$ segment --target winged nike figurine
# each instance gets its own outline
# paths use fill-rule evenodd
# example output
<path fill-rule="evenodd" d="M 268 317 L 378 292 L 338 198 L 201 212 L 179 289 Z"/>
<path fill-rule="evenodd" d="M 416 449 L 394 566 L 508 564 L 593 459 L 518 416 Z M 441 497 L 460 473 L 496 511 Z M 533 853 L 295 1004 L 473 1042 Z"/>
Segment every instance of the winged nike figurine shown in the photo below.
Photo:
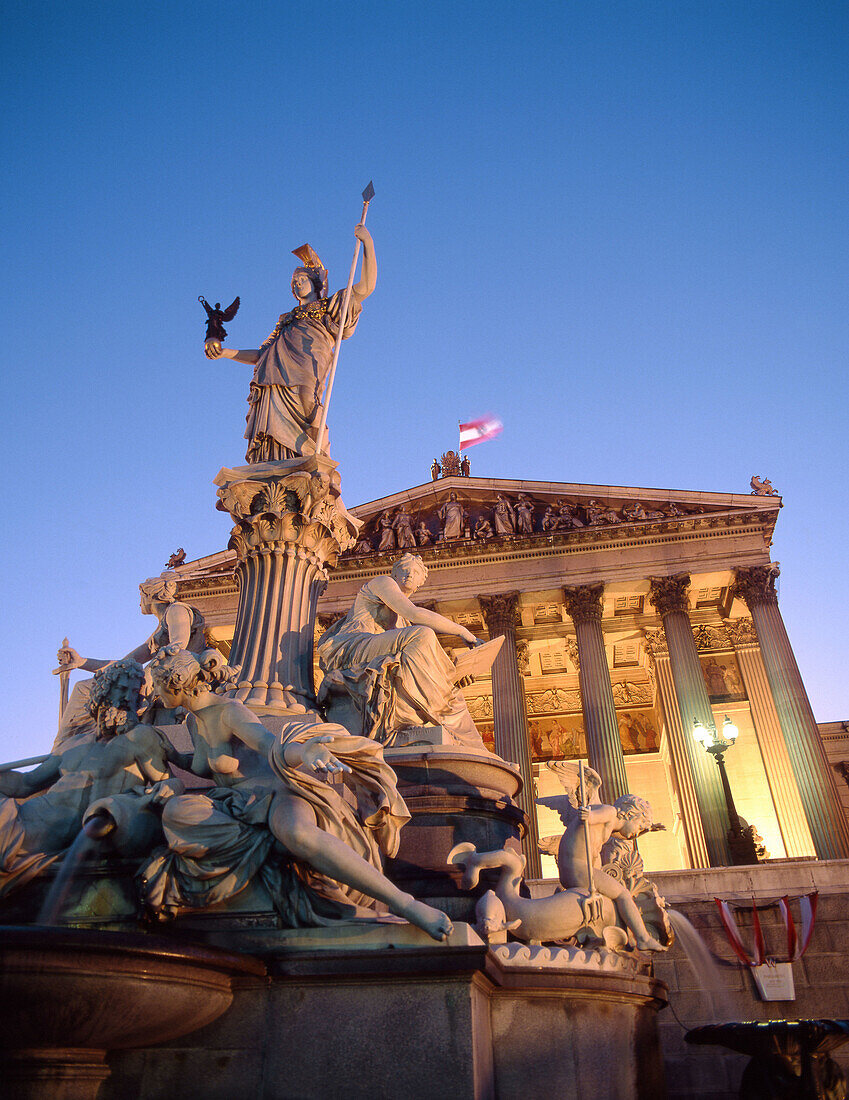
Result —
<path fill-rule="evenodd" d="M 240 305 L 240 299 L 238 295 L 226 310 L 221 310 L 220 302 L 216 302 L 215 306 L 211 307 L 204 297 L 200 295 L 197 300 L 203 305 L 208 317 L 206 335 L 205 340 L 213 339 L 223 341 L 227 334 L 222 322 L 229 322 L 235 317 Z"/>

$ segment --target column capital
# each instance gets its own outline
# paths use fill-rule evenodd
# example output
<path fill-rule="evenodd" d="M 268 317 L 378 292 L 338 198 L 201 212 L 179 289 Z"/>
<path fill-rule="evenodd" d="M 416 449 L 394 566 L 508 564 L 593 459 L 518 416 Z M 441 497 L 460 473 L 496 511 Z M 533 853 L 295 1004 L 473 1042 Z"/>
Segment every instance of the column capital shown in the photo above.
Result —
<path fill-rule="evenodd" d="M 520 625 L 519 602 L 519 591 L 513 591 L 487 596 L 478 596 L 478 600 L 488 630 L 491 635 L 502 633 L 507 630 L 513 630 Z"/>
<path fill-rule="evenodd" d="M 600 622 L 602 618 L 604 586 L 603 582 L 587 585 L 567 586 L 563 589 L 565 608 L 575 624 L 591 621 Z"/>
<path fill-rule="evenodd" d="M 775 580 L 779 570 L 775 563 L 767 566 L 757 566 L 746 568 L 734 568 L 735 579 L 732 586 L 732 592 L 734 596 L 743 600 L 750 609 L 755 605 L 777 603 L 777 594 L 775 588 Z"/>
<path fill-rule="evenodd" d="M 758 644 L 758 637 L 752 619 L 747 617 L 735 620 L 727 620 L 724 624 L 732 641 L 735 646 Z"/>
<path fill-rule="evenodd" d="M 649 578 L 650 582 L 649 600 L 657 610 L 662 617 L 673 611 L 689 612 L 689 601 L 688 594 L 690 583 L 690 575 L 686 573 L 679 573 L 671 576 Z"/>

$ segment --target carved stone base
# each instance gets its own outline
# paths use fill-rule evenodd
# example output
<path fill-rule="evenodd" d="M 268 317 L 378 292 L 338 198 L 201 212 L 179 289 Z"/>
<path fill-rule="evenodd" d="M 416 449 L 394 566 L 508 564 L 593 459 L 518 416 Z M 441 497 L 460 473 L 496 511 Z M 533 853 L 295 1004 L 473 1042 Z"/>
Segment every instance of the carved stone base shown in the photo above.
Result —
<path fill-rule="evenodd" d="M 483 872 L 479 887 L 471 893 L 460 889 L 461 868 L 447 865 L 447 855 L 457 842 L 471 841 L 480 852 L 501 849 L 508 841 L 519 848 L 528 824 L 524 813 L 514 800 L 522 786 L 518 768 L 489 753 L 479 753 L 452 746 L 430 744 L 387 749 L 384 757 L 398 777 L 398 788 L 413 818 L 402 830 L 399 853 L 385 865 L 387 876 L 400 888 L 448 913 L 453 920 L 475 922 L 474 907 L 478 897 L 494 885 L 498 872 Z"/>

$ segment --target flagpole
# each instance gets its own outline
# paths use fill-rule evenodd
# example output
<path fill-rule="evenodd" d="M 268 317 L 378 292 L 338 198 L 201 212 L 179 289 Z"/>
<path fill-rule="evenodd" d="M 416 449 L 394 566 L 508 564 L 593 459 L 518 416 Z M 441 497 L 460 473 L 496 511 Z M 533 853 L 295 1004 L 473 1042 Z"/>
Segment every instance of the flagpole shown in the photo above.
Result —
<path fill-rule="evenodd" d="M 362 242 L 358 238 L 342 304 L 340 323 L 332 360 L 321 408 L 321 414 L 316 442 L 316 454 L 321 454 L 326 430 L 327 410 L 329 405 L 345 327 L 352 294 L 353 284 L 359 259 Z M 365 224 L 369 204 L 374 195 L 373 185 L 371 180 L 363 192 L 363 206 L 360 224 Z"/>

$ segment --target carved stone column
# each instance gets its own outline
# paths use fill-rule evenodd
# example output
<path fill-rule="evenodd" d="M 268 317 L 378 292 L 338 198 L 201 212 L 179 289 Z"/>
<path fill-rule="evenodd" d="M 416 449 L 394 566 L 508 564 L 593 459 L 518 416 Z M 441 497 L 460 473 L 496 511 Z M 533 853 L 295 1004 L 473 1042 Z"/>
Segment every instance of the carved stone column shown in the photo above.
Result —
<path fill-rule="evenodd" d="M 479 601 L 490 637 L 505 635 L 503 646 L 492 668 L 494 734 L 496 753 L 504 759 L 518 765 L 523 781 L 523 791 L 515 798 L 528 817 L 528 831 L 523 840 L 523 851 L 527 859 L 526 878 L 540 878 L 542 874 L 535 800 L 535 788 L 531 761 L 530 740 L 527 718 L 524 685 L 519 669 L 516 635 L 516 628 L 519 622 L 519 592 L 512 592 L 490 596 L 480 596 Z"/>
<path fill-rule="evenodd" d="M 768 681 L 795 778 L 817 854 L 820 859 L 849 858 L 849 829 L 811 707 L 779 609 L 775 589 L 775 571 L 767 565 L 735 570 L 734 595 L 744 600 L 750 611 L 757 634 Z"/>
<path fill-rule="evenodd" d="M 694 717 L 709 727 L 714 725 L 714 718 L 707 692 L 688 613 L 688 593 L 690 578 L 687 573 L 668 577 L 651 579 L 649 598 L 661 616 L 669 655 L 670 666 L 681 727 L 680 745 L 686 756 L 692 778 L 710 866 L 728 866 L 732 864 L 727 837 L 729 822 L 719 770 L 714 760 L 692 737 Z"/>
<path fill-rule="evenodd" d="M 571 586 L 564 589 L 566 611 L 572 619 L 576 629 L 580 689 L 589 763 L 599 774 L 602 780 L 601 797 L 606 803 L 613 803 L 617 798 L 629 792 L 612 688 L 601 625 L 604 585 L 600 583 L 595 585 Z"/>
<path fill-rule="evenodd" d="M 692 867 L 708 867 L 710 863 L 703 829 L 686 740 L 689 733 L 684 727 L 678 706 L 665 634 L 663 630 L 646 631 L 645 643 L 654 663 L 661 705 L 663 710 L 674 774 L 674 779 L 691 863 Z"/>
<path fill-rule="evenodd" d="M 815 849 L 772 696 L 754 625 L 750 618 L 726 621 L 726 626 L 734 645 L 773 801 L 787 857 L 813 857 Z"/>
<path fill-rule="evenodd" d="M 299 713 L 316 707 L 313 671 L 313 646 L 317 601 L 327 582 L 327 568 L 335 566 L 340 552 L 353 544 L 358 522 L 348 515 L 339 497 L 340 480 L 333 460 L 319 456 L 221 470 L 216 478 L 220 510 L 228 511 L 235 522 L 228 545 L 238 556 L 235 574 L 240 592 L 230 663 L 240 669 L 236 697 L 261 714 Z"/>

